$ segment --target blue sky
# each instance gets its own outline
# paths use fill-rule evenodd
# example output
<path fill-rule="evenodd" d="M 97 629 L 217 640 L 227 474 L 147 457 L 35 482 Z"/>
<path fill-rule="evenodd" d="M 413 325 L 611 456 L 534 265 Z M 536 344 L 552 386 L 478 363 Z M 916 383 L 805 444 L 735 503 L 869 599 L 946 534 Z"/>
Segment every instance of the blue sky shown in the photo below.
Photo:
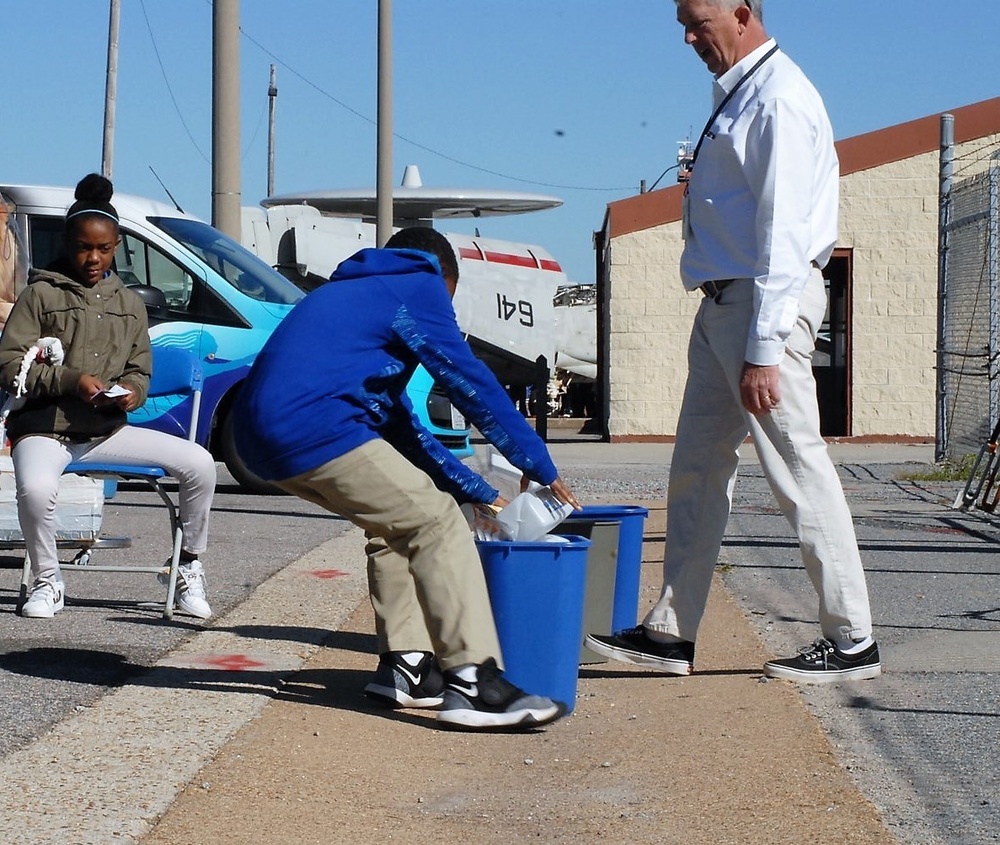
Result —
<path fill-rule="evenodd" d="M 683 40 L 672 0 L 394 0 L 394 181 L 399 183 L 405 164 L 418 164 L 425 185 L 544 193 L 565 200 L 559 209 L 524 216 L 449 222 L 443 228 L 542 245 L 558 259 L 574 282 L 594 279 L 591 233 L 602 225 L 606 203 L 635 194 L 642 179 L 651 185 L 675 160 L 677 140 L 698 135 L 709 111 L 710 75 Z M 266 194 L 267 92 L 270 64 L 277 64 L 276 193 L 373 186 L 375 181 L 377 0 L 241 0 L 243 205 L 255 205 Z M 1000 49 L 996 45 L 995 0 L 835 0 L 765 0 L 765 23 L 784 49 L 802 66 L 824 96 L 838 140 L 1000 95 Z M 211 6 L 210 0 L 122 0 L 114 175 L 117 190 L 167 199 L 150 166 L 187 211 L 211 218 Z M 3 81 L 0 97 L 0 182 L 70 184 L 101 166 L 108 11 L 106 0 L 4 0 Z"/>

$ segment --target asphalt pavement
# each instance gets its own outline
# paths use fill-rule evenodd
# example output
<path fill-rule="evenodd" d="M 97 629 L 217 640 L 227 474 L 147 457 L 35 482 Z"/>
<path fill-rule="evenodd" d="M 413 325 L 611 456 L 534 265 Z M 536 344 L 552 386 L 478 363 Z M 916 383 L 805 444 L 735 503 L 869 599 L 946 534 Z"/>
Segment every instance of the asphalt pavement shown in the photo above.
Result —
<path fill-rule="evenodd" d="M 169 623 L 146 603 L 162 595 L 152 576 L 67 573 L 67 609 L 53 620 L 27 620 L 13 615 L 21 560 L 15 553 L 0 559 L 0 773 L 8 784 L 66 778 L 71 791 L 76 772 L 53 772 L 51 761 L 62 735 L 158 731 L 169 737 L 171 765 L 162 768 L 159 805 L 144 794 L 132 828 L 118 818 L 114 841 L 133 841 L 233 732 L 262 709 L 276 688 L 365 596 L 363 561 L 345 522 L 291 497 L 249 495 L 235 486 L 221 468 L 209 553 L 205 558 L 210 599 L 217 615 L 208 625 L 179 615 Z M 950 509 L 959 482 L 923 480 L 933 456 L 930 446 L 836 444 L 832 448 L 855 519 L 887 674 L 865 685 L 802 687 L 802 698 L 819 719 L 838 757 L 901 845 L 970 844 L 1000 842 L 1000 729 L 1000 521 L 980 512 Z M 751 454 L 747 449 L 719 566 L 724 583 L 775 654 L 791 653 L 817 635 L 815 597 L 799 562 L 797 547 Z M 554 458 L 581 501 L 626 503 L 661 499 L 664 493 L 670 449 L 666 444 L 607 444 L 560 434 L 550 431 Z M 132 549 L 100 552 L 103 557 L 146 561 L 164 556 L 168 543 L 165 514 L 151 493 L 124 487 L 105 507 L 104 530 L 133 537 Z M 0 816 L 7 829 L 30 810 L 30 796 L 4 788 Z M 271 666 L 270 684 L 229 680 L 235 660 Z M 263 602 L 286 622 L 280 633 L 257 623 Z M 318 579 L 336 579 L 342 588 L 335 599 L 315 588 Z M 113 763 L 127 779 L 136 777 L 127 758 Z M 174 748 L 186 731 L 191 732 L 183 755 Z M 174 728 L 169 711 L 181 701 L 182 709 Z M 113 719 L 98 705 L 116 701 Z M 642 594 L 640 605 L 648 608 L 656 595 Z M 89 841 L 110 841 L 100 829 Z"/>

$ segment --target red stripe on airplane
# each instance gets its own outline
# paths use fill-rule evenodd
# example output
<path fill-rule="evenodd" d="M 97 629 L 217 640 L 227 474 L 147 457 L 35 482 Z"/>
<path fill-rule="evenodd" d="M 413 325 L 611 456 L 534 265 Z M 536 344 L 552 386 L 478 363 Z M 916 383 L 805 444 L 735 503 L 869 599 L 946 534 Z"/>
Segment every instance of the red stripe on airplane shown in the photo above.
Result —
<path fill-rule="evenodd" d="M 525 256 L 489 251 L 484 253 L 477 248 L 460 247 L 459 254 L 461 258 L 473 260 L 484 260 L 495 263 L 534 268 L 548 271 L 561 272 L 561 267 L 555 260 L 549 259 L 536 260 L 532 255 Z"/>

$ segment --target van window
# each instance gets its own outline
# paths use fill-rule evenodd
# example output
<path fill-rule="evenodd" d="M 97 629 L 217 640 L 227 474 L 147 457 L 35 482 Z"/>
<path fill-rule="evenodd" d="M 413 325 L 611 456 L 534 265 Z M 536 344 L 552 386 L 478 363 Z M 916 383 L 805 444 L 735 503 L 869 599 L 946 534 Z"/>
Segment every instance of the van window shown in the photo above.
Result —
<path fill-rule="evenodd" d="M 159 289 L 164 293 L 168 308 L 186 310 L 191 302 L 193 285 L 191 277 L 183 268 L 136 236 L 126 231 L 122 231 L 120 244 L 115 257 L 115 270 L 126 286 L 150 285 Z"/>
<path fill-rule="evenodd" d="M 29 251 L 31 266 L 40 269 L 44 269 L 48 267 L 62 254 L 64 242 L 64 222 L 62 218 L 50 217 L 37 217 L 31 216 L 29 220 Z"/>
<path fill-rule="evenodd" d="M 161 306 L 150 309 L 148 299 L 147 306 L 151 322 L 178 320 L 241 327 L 248 325 L 233 308 L 209 288 L 205 280 L 193 277 L 187 270 L 157 248 L 132 233 L 122 229 L 121 242 L 115 256 L 115 271 L 126 285 L 132 287 L 151 287 L 162 293 Z"/>
<path fill-rule="evenodd" d="M 149 221 L 181 243 L 241 293 L 259 301 L 285 305 L 293 304 L 303 297 L 304 293 L 291 282 L 247 250 L 241 245 L 216 229 L 200 221 L 184 218 L 149 217 Z"/>

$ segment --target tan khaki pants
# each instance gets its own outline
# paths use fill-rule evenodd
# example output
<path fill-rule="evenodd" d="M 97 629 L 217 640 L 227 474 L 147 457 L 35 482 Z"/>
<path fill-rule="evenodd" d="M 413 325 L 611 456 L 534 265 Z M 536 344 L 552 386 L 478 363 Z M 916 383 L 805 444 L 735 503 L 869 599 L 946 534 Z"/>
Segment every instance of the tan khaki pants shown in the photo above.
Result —
<path fill-rule="evenodd" d="M 283 489 L 348 519 L 366 531 L 370 591 L 377 622 L 380 651 L 434 651 L 444 670 L 494 657 L 502 665 L 500 650 L 480 558 L 466 521 L 453 498 L 437 489 L 429 477 L 382 440 L 373 440 L 309 472 L 277 483 Z"/>

